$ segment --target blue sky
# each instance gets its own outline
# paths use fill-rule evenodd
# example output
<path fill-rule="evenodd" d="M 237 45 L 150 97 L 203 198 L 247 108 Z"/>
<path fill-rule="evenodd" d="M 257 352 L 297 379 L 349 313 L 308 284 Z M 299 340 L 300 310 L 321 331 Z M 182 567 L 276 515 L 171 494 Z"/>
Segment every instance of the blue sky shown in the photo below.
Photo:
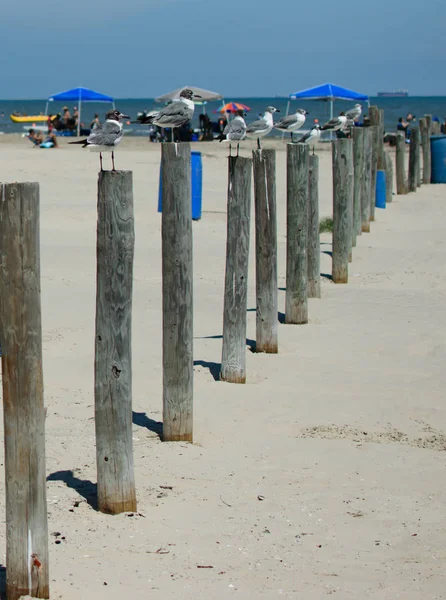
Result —
<path fill-rule="evenodd" d="M 227 97 L 286 95 L 294 91 L 329 81 L 372 95 L 379 91 L 406 87 L 412 95 L 446 95 L 445 63 L 446 59 L 446 2 L 438 0 L 419 2 L 412 0 L 379 0 L 364 2 L 321 0 L 301 2 L 294 0 L 275 2 L 247 0 L 233 4 L 211 0 L 80 0 L 65 4 L 57 0 L 43 0 L 39 3 L 23 0 L 18 4 L 5 0 L 0 11 L 0 98 L 42 98 L 77 85 L 93 88 L 116 97 L 152 97 L 187 84 L 219 91 Z"/>

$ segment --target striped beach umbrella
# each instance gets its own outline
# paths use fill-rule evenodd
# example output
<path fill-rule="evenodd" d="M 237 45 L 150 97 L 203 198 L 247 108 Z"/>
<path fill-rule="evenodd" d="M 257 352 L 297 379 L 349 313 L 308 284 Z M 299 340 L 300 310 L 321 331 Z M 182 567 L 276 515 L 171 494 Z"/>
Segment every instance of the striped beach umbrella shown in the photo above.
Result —
<path fill-rule="evenodd" d="M 237 110 L 250 111 L 250 107 L 247 106 L 241 103 L 235 102 L 229 102 L 222 106 L 218 111 L 218 112 L 223 113 L 235 113 Z"/>

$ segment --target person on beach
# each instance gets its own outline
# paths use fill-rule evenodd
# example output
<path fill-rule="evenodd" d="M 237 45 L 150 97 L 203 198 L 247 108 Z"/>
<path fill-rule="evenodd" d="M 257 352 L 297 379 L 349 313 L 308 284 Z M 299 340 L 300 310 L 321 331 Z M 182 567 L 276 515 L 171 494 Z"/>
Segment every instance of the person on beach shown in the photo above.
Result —
<path fill-rule="evenodd" d="M 94 118 L 90 124 L 90 129 L 93 130 L 100 126 L 99 114 L 95 113 Z"/>
<path fill-rule="evenodd" d="M 71 119 L 71 114 L 67 106 L 64 106 L 63 109 L 63 113 L 62 120 L 66 126 L 68 123 Z"/>
<path fill-rule="evenodd" d="M 443 124 L 441 124 L 441 132 L 442 134 L 446 134 L 446 117 L 445 115 Z"/>
<path fill-rule="evenodd" d="M 45 139 L 42 132 L 34 130 L 35 129 L 30 129 L 27 138 L 32 141 L 35 147 L 40 146 L 44 143 L 52 143 L 55 148 L 59 148 L 57 141 L 56 135 L 52 132 L 48 134 Z"/>

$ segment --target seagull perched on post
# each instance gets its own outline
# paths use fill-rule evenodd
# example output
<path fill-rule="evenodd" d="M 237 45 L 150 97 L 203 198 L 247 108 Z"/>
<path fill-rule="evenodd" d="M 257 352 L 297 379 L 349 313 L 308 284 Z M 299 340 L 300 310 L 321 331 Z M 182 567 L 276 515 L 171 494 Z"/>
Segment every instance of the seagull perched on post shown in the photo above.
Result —
<path fill-rule="evenodd" d="M 231 155 L 231 141 L 237 141 L 237 157 L 239 154 L 239 145 L 240 141 L 244 140 L 246 136 L 247 127 L 243 117 L 245 116 L 243 110 L 236 110 L 234 119 L 226 125 L 224 129 L 219 138 L 219 142 L 225 141 L 229 141 L 230 157 Z"/>
<path fill-rule="evenodd" d="M 339 116 L 333 118 L 326 123 L 321 126 L 321 131 L 328 130 L 332 130 L 336 131 L 344 129 L 347 124 L 347 118 L 342 111 Z"/>
<path fill-rule="evenodd" d="M 316 124 L 316 125 L 312 127 L 310 131 L 305 134 L 302 138 L 298 140 L 298 143 L 304 143 L 313 144 L 313 154 L 314 152 L 314 144 L 318 141 L 320 140 L 321 134 L 321 128 L 320 126 Z"/>
<path fill-rule="evenodd" d="M 352 120 L 354 122 L 358 121 L 362 113 L 362 109 L 361 104 L 357 103 L 352 109 L 348 110 L 345 114 L 348 120 Z"/>
<path fill-rule="evenodd" d="M 194 113 L 195 105 L 193 101 L 196 98 L 201 98 L 201 96 L 186 88 L 182 90 L 178 99 L 174 99 L 171 103 L 167 105 L 161 110 L 147 116 L 141 123 L 144 124 L 152 124 L 164 128 L 179 128 L 188 123 L 192 120 Z"/>
<path fill-rule="evenodd" d="M 297 109 L 295 113 L 290 115 L 286 116 L 278 122 L 274 124 L 275 128 L 285 132 L 290 132 L 291 136 L 291 140 L 293 143 L 293 133 L 302 127 L 305 122 L 308 112 L 303 109 Z"/>
<path fill-rule="evenodd" d="M 273 117 L 273 112 L 279 112 L 281 111 L 272 106 L 266 107 L 266 109 L 264 114 L 262 118 L 248 125 L 246 131 L 246 135 L 248 138 L 257 139 L 257 145 L 259 150 L 261 148 L 259 139 L 269 134 L 272 130 L 274 126 Z"/>
<path fill-rule="evenodd" d="M 102 124 L 93 129 L 86 139 L 69 143 L 72 144 L 81 144 L 93 151 L 100 153 L 100 168 L 103 172 L 102 157 L 102 152 L 111 152 L 112 166 L 112 170 L 115 171 L 114 156 L 114 150 L 121 140 L 123 135 L 123 126 L 120 120 L 129 117 L 116 109 L 106 112 L 106 121 Z"/>

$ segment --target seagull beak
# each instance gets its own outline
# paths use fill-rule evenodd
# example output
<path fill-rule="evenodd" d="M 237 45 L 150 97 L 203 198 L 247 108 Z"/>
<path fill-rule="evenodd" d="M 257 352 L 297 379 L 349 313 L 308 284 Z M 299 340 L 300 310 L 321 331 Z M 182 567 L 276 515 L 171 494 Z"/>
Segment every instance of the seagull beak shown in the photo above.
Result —
<path fill-rule="evenodd" d="M 130 119 L 130 117 L 129 116 L 122 113 L 121 112 L 119 116 L 121 120 L 122 119 Z"/>
<path fill-rule="evenodd" d="M 194 94 L 194 98 L 200 98 L 200 99 L 203 97 L 197 94 Z"/>
<path fill-rule="evenodd" d="M 282 112 L 278 109 L 277 108 L 275 112 Z"/>

